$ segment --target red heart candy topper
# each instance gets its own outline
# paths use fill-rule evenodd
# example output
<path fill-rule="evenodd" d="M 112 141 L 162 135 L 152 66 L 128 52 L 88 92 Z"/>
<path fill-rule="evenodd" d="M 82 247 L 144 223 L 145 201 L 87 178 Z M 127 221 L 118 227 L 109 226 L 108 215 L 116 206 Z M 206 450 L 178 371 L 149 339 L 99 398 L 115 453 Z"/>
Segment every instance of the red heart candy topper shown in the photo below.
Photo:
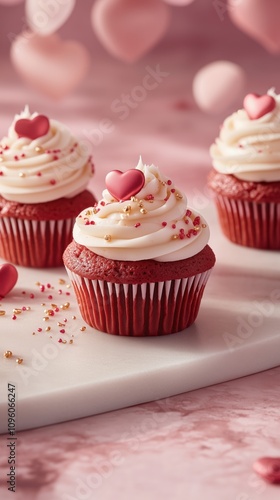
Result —
<path fill-rule="evenodd" d="M 275 99 L 271 96 L 267 94 L 261 96 L 257 94 L 252 93 L 247 95 L 244 99 L 243 106 L 247 113 L 250 119 L 253 120 L 257 119 L 272 111 L 276 107 L 276 103 Z"/>
<path fill-rule="evenodd" d="M 7 264 L 0 265 L 0 299 L 4 298 L 14 287 L 17 282 L 18 278 L 18 273 L 16 267 L 9 263 L 5 263 Z"/>
<path fill-rule="evenodd" d="M 24 137 L 29 139 L 34 140 L 45 135 L 49 131 L 50 125 L 49 119 L 43 115 L 39 115 L 31 119 L 20 119 L 16 121 L 15 126 L 15 130 L 19 137 Z"/>
<path fill-rule="evenodd" d="M 109 192 L 116 200 L 121 201 L 129 200 L 133 196 L 135 195 L 141 190 L 145 183 L 145 177 L 142 171 L 135 169 L 131 169 L 123 173 L 118 170 L 114 170 L 108 173 L 106 177 L 105 182 L 107 188 Z"/>

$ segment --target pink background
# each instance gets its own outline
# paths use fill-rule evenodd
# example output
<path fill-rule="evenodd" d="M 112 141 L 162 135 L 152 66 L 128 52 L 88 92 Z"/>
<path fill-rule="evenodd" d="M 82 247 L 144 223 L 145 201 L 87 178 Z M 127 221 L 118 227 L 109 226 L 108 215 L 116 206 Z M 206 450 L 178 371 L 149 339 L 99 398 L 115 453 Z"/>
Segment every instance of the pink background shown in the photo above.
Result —
<path fill-rule="evenodd" d="M 15 496 L 21 500 L 62 500 L 73 497 L 105 500 L 115 498 L 126 500 L 144 498 L 148 500 L 174 498 L 180 500 L 275 500 L 279 498 L 279 488 L 262 483 L 252 472 L 252 464 L 259 456 L 280 454 L 279 427 L 280 416 L 279 395 L 280 368 L 263 373 L 161 401 L 47 428 L 20 433 L 18 444 L 18 490 Z M 92 0 L 79 0 L 72 16 L 60 31 L 62 37 L 76 39 L 86 44 L 92 54 L 92 66 L 88 77 L 73 94 L 58 102 L 51 101 L 24 85 L 12 67 L 8 58 L 9 47 L 8 34 L 22 31 L 23 4 L 11 8 L 0 6 L 1 57 L 0 78 L 0 136 L 4 135 L 14 115 L 28 103 L 31 109 L 65 122 L 91 148 L 96 166 L 96 174 L 91 183 L 92 189 L 99 197 L 104 186 L 104 175 L 111 169 L 134 168 L 141 153 L 145 162 L 157 164 L 167 175 L 172 170 L 173 180 L 185 190 L 190 200 L 195 199 L 205 211 L 211 202 L 206 185 L 206 178 L 210 165 L 208 149 L 217 134 L 223 116 L 210 116 L 199 111 L 192 98 L 192 81 L 197 69 L 216 59 L 228 59 L 241 65 L 247 72 L 246 91 L 264 93 L 279 82 L 279 57 L 268 54 L 262 47 L 235 28 L 226 16 L 223 22 L 219 18 L 211 1 L 197 0 L 185 8 L 172 8 L 172 23 L 167 35 L 156 48 L 134 65 L 127 65 L 112 58 L 100 45 L 90 27 L 89 16 Z M 124 121 L 111 110 L 112 102 L 141 84 L 149 66 L 158 66 L 169 75 L 135 107 Z M 96 485 L 89 492 L 75 493 L 77 486 L 95 472 Z M 110 133 L 103 134 L 102 140 L 94 141 L 104 119 L 110 119 L 113 125 Z M 0 490 L 2 499 L 11 498 L 4 485 Z M 7 466 L 3 458 L 0 465 L 4 476 Z M 231 112 L 239 102 L 225 112 Z"/>

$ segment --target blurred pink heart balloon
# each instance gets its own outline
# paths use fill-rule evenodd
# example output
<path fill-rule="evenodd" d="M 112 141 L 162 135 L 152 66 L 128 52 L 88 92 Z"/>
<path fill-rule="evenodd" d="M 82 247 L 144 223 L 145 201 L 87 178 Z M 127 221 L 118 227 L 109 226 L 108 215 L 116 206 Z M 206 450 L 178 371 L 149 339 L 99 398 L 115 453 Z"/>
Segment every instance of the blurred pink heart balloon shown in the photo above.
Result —
<path fill-rule="evenodd" d="M 23 0 L 0 0 L 0 4 L 6 5 L 9 6 L 15 5 L 23 2 Z"/>
<path fill-rule="evenodd" d="M 163 0 L 167 3 L 171 5 L 180 6 L 188 5 L 189 4 L 193 2 L 195 0 Z"/>
<path fill-rule="evenodd" d="M 97 0 L 93 6 L 91 15 L 92 25 L 97 36 L 106 49 L 114 56 L 126 62 L 133 62 L 140 58 L 162 38 L 168 27 L 170 18 L 169 7 L 160 0 Z"/>
<path fill-rule="evenodd" d="M 19 35 L 13 43 L 11 49 L 11 58 L 15 68 L 24 80 L 36 89 L 48 96 L 55 99 L 60 99 L 75 89 L 84 78 L 90 66 L 90 57 L 86 48 L 78 42 L 70 40 L 62 41 L 56 33 L 47 37 L 42 37 L 36 34 L 26 32 Z"/>
<path fill-rule="evenodd" d="M 45 0 L 26 0 L 26 4 L 25 9 L 27 22 L 32 31 L 41 35 L 50 35 L 60 28 L 65 22 L 73 11 L 75 4 L 75 0 L 53 0 L 49 1 Z"/>
<path fill-rule="evenodd" d="M 245 73 L 241 67 L 229 61 L 216 61 L 201 68 L 195 76 L 193 83 L 193 92 L 194 98 L 199 108 L 209 113 L 216 114 L 226 111 L 235 101 L 241 100 L 245 81 Z"/>
<path fill-rule="evenodd" d="M 270 52 L 275 53 L 280 51 L 280 31 L 279 27 L 280 9 L 280 0 L 240 0 L 233 4 L 228 10 L 230 18 L 237 27 L 263 45 Z"/>

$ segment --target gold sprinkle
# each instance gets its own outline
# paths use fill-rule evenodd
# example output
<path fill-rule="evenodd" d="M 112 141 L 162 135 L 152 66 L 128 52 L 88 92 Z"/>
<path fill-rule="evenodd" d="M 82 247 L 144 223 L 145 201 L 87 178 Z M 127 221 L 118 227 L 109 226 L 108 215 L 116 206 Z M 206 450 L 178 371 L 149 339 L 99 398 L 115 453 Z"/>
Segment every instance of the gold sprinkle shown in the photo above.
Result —
<path fill-rule="evenodd" d="M 47 327 L 46 327 L 45 331 L 47 332 L 51 330 L 51 327 L 49 326 Z"/>
<path fill-rule="evenodd" d="M 164 186 L 167 184 L 163 181 L 160 181 L 160 183 Z"/>
<path fill-rule="evenodd" d="M 70 339 L 69 342 L 69 344 L 73 344 L 73 339 Z"/>
<path fill-rule="evenodd" d="M 19 172 L 18 176 L 19 174 L 19 177 L 24 178 L 22 177 L 26 177 L 26 174 L 23 172 Z"/>
<path fill-rule="evenodd" d="M 132 206 L 128 205 L 126 206 L 125 206 L 123 210 L 126 214 L 131 212 L 131 207 Z"/>
<path fill-rule="evenodd" d="M 67 342 L 64 338 L 62 341 L 63 344 L 66 344 Z"/>
<path fill-rule="evenodd" d="M 147 210 L 143 208 L 141 208 L 140 211 L 140 213 L 145 214 L 147 213 Z"/>
<path fill-rule="evenodd" d="M 42 284 L 40 282 L 36 282 L 35 284 L 36 286 L 40 286 Z"/>
<path fill-rule="evenodd" d="M 53 316 L 54 314 L 52 309 L 51 309 L 47 310 L 48 317 L 49 316 Z"/>
<path fill-rule="evenodd" d="M 35 335 L 35 332 L 33 332 L 32 335 Z"/>
<path fill-rule="evenodd" d="M 111 235 L 105 235 L 104 237 L 105 241 L 106 241 L 110 242 L 112 238 Z"/>
<path fill-rule="evenodd" d="M 180 193 L 176 192 L 176 195 L 175 195 L 177 199 L 182 199 L 183 197 Z"/>
<path fill-rule="evenodd" d="M 97 214 L 98 212 L 97 208 L 94 208 L 93 210 L 93 214 Z"/>
<path fill-rule="evenodd" d="M 14 310 L 13 308 L 13 313 L 17 315 L 21 314 L 22 312 L 22 310 L 20 309 L 15 308 Z"/>
<path fill-rule="evenodd" d="M 200 226 L 194 226 L 194 230 L 196 231 L 200 231 Z"/>
<path fill-rule="evenodd" d="M 92 215 L 92 211 L 91 210 L 87 210 L 85 215 L 88 216 Z"/>
<path fill-rule="evenodd" d="M 202 228 L 206 228 L 208 226 L 206 224 L 202 224 Z"/>
<path fill-rule="evenodd" d="M 135 197 L 133 196 L 130 198 L 132 202 L 136 202 L 139 200 Z"/>
<path fill-rule="evenodd" d="M 143 207 L 143 200 L 140 200 L 139 204 L 138 202 L 138 207 L 141 208 Z"/>
<path fill-rule="evenodd" d="M 73 315 L 72 318 L 74 320 L 76 320 L 76 316 Z"/>
<path fill-rule="evenodd" d="M 43 321 L 48 321 L 49 319 L 48 315 L 47 317 L 43 317 Z"/>
<path fill-rule="evenodd" d="M 4 316 L 6 313 L 6 311 L 4 310 L 0 310 L 0 316 Z"/>
<path fill-rule="evenodd" d="M 46 315 L 48 313 L 48 309 L 45 309 L 44 312 Z"/>
<path fill-rule="evenodd" d="M 57 326 L 61 327 L 65 327 L 65 324 L 63 323 L 59 322 L 58 321 Z"/>
<path fill-rule="evenodd" d="M 26 311 L 30 311 L 31 309 L 30 305 L 29 307 L 28 305 L 26 308 Z"/>
<path fill-rule="evenodd" d="M 38 146 L 35 147 L 35 152 L 36 152 L 40 153 L 44 151 L 44 149 L 42 147 Z"/>
<path fill-rule="evenodd" d="M 41 303 L 41 306 L 45 306 L 46 304 L 45 303 Z"/>
<path fill-rule="evenodd" d="M 74 338 L 74 335 L 73 334 L 70 336 Z"/>
<path fill-rule="evenodd" d="M 68 289 L 72 288 L 71 287 L 71 284 L 67 284 L 66 287 Z"/>
<path fill-rule="evenodd" d="M 9 358 L 12 357 L 13 354 L 12 351 L 8 350 L 6 352 L 5 350 L 4 356 L 5 358 Z"/>
<path fill-rule="evenodd" d="M 4 161 L 2 157 L 0 155 L 0 162 L 3 162 Z"/>
<path fill-rule="evenodd" d="M 17 364 L 22 364 L 23 362 L 23 358 L 17 358 L 16 361 Z"/>
<path fill-rule="evenodd" d="M 176 240 L 180 237 L 178 235 L 174 235 L 170 238 L 173 240 Z"/>
<path fill-rule="evenodd" d="M 60 278 L 58 282 L 60 285 L 64 285 L 65 284 L 65 280 L 61 278 Z"/>
<path fill-rule="evenodd" d="M 84 332 L 86 329 L 86 327 L 84 326 L 80 328 L 80 331 Z"/>
<path fill-rule="evenodd" d="M 57 305 L 52 303 L 51 306 L 52 308 L 56 309 L 57 307 Z"/>
<path fill-rule="evenodd" d="M 71 303 L 67 302 L 60 306 L 61 307 L 59 308 L 64 310 L 69 308 L 70 306 L 70 304 Z"/>

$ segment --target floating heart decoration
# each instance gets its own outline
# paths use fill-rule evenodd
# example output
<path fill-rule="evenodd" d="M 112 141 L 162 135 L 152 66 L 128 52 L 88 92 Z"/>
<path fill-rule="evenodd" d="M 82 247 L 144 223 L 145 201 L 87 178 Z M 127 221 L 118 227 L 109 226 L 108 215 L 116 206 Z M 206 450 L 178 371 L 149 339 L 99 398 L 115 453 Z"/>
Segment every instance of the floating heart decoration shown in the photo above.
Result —
<path fill-rule="evenodd" d="M 75 5 L 75 0 L 58 0 L 54 1 L 30 0 L 26 0 L 26 4 L 25 8 L 26 12 L 26 18 L 29 25 L 33 32 L 43 35 L 50 35 L 59 29 L 71 15 Z"/>
<path fill-rule="evenodd" d="M 0 299 L 4 298 L 14 287 L 17 282 L 18 278 L 18 273 L 16 267 L 9 263 L 5 263 L 7 264 L 0 265 Z"/>
<path fill-rule="evenodd" d="M 108 173 L 105 180 L 106 186 L 109 192 L 113 197 L 119 201 L 124 201 L 129 199 L 136 194 L 141 190 L 145 183 L 145 177 L 142 171 L 135 169 L 131 169 L 123 173 L 118 170 L 114 170 Z"/>
<path fill-rule="evenodd" d="M 261 96 L 257 94 L 248 94 L 244 99 L 243 106 L 247 113 L 250 119 L 253 120 L 257 119 L 272 111 L 276 106 L 275 99 L 271 96 L 266 94 Z"/>
<path fill-rule="evenodd" d="M 15 124 L 15 130 L 19 137 L 25 137 L 33 140 L 44 135 L 48 132 L 50 125 L 49 120 L 46 116 L 42 115 L 38 115 L 32 119 L 19 119 Z"/>
<path fill-rule="evenodd" d="M 91 15 L 92 25 L 96 35 L 107 50 L 114 56 L 126 62 L 133 62 L 140 58 L 160 40 L 166 31 L 170 20 L 170 11 L 168 6 L 160 0 L 96 0 L 93 6 Z"/>
<path fill-rule="evenodd" d="M 25 81 L 44 94 L 55 99 L 60 99 L 72 91 L 81 81 L 85 77 L 90 65 L 90 56 L 86 48 L 81 44 L 73 40 L 62 41 L 57 34 L 44 37 L 31 33 L 23 33 L 16 38 L 11 47 L 11 59 L 16 69 Z"/>
<path fill-rule="evenodd" d="M 280 52 L 280 32 L 279 28 L 280 6 L 279 0 L 239 0 L 234 2 L 230 2 L 227 9 L 229 16 L 236 26 L 241 30 L 263 45 L 268 51 L 275 53 Z"/>
<path fill-rule="evenodd" d="M 254 463 L 253 467 L 254 469 L 262 478 L 271 483 L 280 483 L 280 457 L 264 457 L 259 459 Z"/>

